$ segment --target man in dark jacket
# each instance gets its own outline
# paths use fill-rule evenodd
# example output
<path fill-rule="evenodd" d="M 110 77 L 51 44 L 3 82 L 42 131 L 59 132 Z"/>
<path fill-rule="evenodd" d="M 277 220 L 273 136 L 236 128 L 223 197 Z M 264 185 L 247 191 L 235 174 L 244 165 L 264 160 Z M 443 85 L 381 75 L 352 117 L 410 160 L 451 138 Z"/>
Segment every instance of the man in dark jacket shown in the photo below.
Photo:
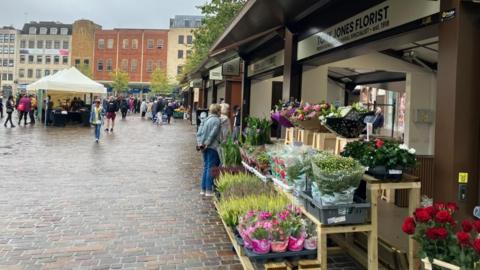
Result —
<path fill-rule="evenodd" d="M 128 111 L 128 103 L 126 99 L 124 98 L 121 99 L 120 108 L 122 116 L 122 119 L 125 119 Z"/>
<path fill-rule="evenodd" d="M 108 132 L 108 131 L 113 132 L 114 125 L 116 116 L 116 112 L 118 111 L 119 107 L 117 102 L 113 96 L 111 96 L 107 102 L 106 113 L 107 122 L 105 131 Z M 110 130 L 109 128 L 110 126 Z"/>

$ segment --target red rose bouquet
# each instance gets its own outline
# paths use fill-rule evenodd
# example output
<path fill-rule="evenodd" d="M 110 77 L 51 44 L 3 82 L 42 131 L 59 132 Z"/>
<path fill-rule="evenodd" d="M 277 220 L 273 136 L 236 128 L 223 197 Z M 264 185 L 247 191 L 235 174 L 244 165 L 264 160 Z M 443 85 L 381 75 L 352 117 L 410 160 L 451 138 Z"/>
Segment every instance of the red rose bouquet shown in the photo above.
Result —
<path fill-rule="evenodd" d="M 402 226 L 402 231 L 414 238 L 420 244 L 420 258 L 426 257 L 431 260 L 436 259 L 460 266 L 463 269 L 473 269 L 475 263 L 480 260 L 480 221 L 474 221 L 464 220 L 459 227 L 453 216 L 459 207 L 454 203 L 437 203 L 431 206 L 416 209 L 412 217 L 407 217 Z"/>

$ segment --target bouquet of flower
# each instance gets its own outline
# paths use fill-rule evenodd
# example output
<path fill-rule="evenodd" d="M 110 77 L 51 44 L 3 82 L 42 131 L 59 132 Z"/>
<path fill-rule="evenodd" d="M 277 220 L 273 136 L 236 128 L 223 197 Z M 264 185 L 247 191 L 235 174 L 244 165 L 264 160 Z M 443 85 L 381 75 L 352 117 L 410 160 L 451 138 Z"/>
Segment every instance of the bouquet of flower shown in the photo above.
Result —
<path fill-rule="evenodd" d="M 318 120 L 321 115 L 328 115 L 332 107 L 329 103 L 322 102 L 322 103 L 317 104 L 301 103 L 300 105 L 289 118 L 291 122 L 295 125 L 307 130 L 321 130 L 322 126 L 319 120 Z M 324 130 L 325 133 L 329 131 Z"/>
<path fill-rule="evenodd" d="M 360 103 L 355 103 L 350 106 L 336 108 L 332 108 L 327 115 L 321 115 L 319 118 L 322 124 L 326 126 L 330 130 L 341 136 L 348 138 L 354 138 L 358 137 L 365 128 L 366 125 L 363 121 L 364 117 L 369 114 L 368 110 Z"/>
<path fill-rule="evenodd" d="M 274 121 L 287 128 L 293 127 L 294 126 L 289 119 L 294 113 L 296 109 L 299 105 L 299 103 L 295 101 L 290 101 L 284 102 L 280 101 L 279 103 L 275 105 L 275 109 L 271 112 L 271 119 Z"/>
<path fill-rule="evenodd" d="M 407 217 L 402 225 L 402 229 L 406 234 L 413 235 L 413 237 L 420 245 L 420 258 L 427 258 L 431 261 L 436 259 L 457 265 L 462 269 L 474 269 L 474 264 L 480 261 L 480 221 L 474 221 L 464 220 L 461 224 L 460 228 L 458 229 L 457 223 L 453 217 L 459 207 L 454 203 L 437 203 L 432 206 L 418 208 L 411 217 Z"/>

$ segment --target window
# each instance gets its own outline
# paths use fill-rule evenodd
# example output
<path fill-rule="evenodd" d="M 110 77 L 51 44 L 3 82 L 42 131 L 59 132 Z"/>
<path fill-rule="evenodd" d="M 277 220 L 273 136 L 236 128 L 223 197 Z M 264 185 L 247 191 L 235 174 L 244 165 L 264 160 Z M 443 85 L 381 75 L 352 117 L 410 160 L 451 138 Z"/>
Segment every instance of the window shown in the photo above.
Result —
<path fill-rule="evenodd" d="M 31 49 L 35 48 L 35 41 L 33 40 L 29 40 L 28 43 L 28 48 Z"/>
<path fill-rule="evenodd" d="M 20 55 L 20 63 L 23 64 L 25 63 L 26 59 L 26 55 L 22 55 L 24 54 Z"/>
<path fill-rule="evenodd" d="M 137 39 L 133 39 L 132 42 L 132 49 L 138 49 L 138 40 Z"/>
<path fill-rule="evenodd" d="M 4 34 L 0 34 L 0 43 L 4 42 Z"/>
<path fill-rule="evenodd" d="M 53 35 L 57 35 L 58 31 L 58 29 L 56 28 L 50 28 L 50 34 Z"/>
<path fill-rule="evenodd" d="M 201 26 L 201 21 L 199 20 L 197 21 L 195 21 L 195 27 L 197 27 L 197 28 Z"/>
<path fill-rule="evenodd" d="M 63 41 L 63 47 L 61 48 L 65 49 L 69 49 L 69 41 L 65 41 L 67 40 Z"/>
<path fill-rule="evenodd" d="M 10 41 L 11 43 L 15 41 L 15 34 L 10 34 Z"/>
<path fill-rule="evenodd" d="M 162 65 L 162 61 L 160 60 L 158 60 L 155 64 L 155 69 L 158 69 L 156 68 L 161 69 Z"/>
<path fill-rule="evenodd" d="M 29 30 L 29 34 L 36 34 L 36 27 L 30 27 Z"/>
<path fill-rule="evenodd" d="M 60 41 L 54 41 L 54 49 L 60 49 Z"/>
<path fill-rule="evenodd" d="M 8 65 L 9 67 L 13 67 L 14 65 L 14 60 L 13 59 L 9 59 L 9 64 Z"/>
<path fill-rule="evenodd" d="M 80 61 L 81 63 L 80 59 L 75 59 L 74 61 L 75 67 L 79 67 L 80 65 Z"/>
<path fill-rule="evenodd" d="M 11 73 L 8 74 L 8 79 L 9 81 L 13 81 L 13 74 Z"/>
<path fill-rule="evenodd" d="M 8 60 L 7 59 L 3 59 L 2 62 L 4 67 L 7 67 L 8 65 Z"/>
<path fill-rule="evenodd" d="M 37 43 L 37 48 L 42 49 L 44 44 L 43 40 L 38 40 Z"/>
<path fill-rule="evenodd" d="M 50 64 L 51 62 L 51 56 L 50 55 L 46 55 L 45 58 L 45 64 Z"/>
<path fill-rule="evenodd" d="M 106 62 L 106 71 L 112 71 L 112 59 L 107 59 Z"/>
<path fill-rule="evenodd" d="M 177 55 L 178 59 L 183 59 L 184 51 L 182 50 L 178 50 L 178 51 Z"/>
<path fill-rule="evenodd" d="M 164 43 L 163 39 L 158 39 L 157 42 L 157 48 L 161 48 L 159 49 L 163 48 L 164 44 Z"/>
<path fill-rule="evenodd" d="M 193 39 L 192 35 L 188 35 L 187 38 L 187 44 L 192 44 L 193 43 Z"/>
<path fill-rule="evenodd" d="M 129 71 L 128 70 L 128 59 L 122 59 L 121 62 L 121 70 L 125 72 Z"/>
<path fill-rule="evenodd" d="M 129 47 L 129 40 L 127 39 L 123 39 L 122 44 L 122 48 L 124 49 L 128 49 Z"/>
<path fill-rule="evenodd" d="M 132 59 L 131 62 L 131 72 L 136 72 L 137 70 L 138 63 L 136 59 Z"/>
<path fill-rule="evenodd" d="M 191 26 L 191 21 L 189 20 L 185 20 L 185 28 L 190 28 Z"/>
<path fill-rule="evenodd" d="M 28 63 L 30 64 L 34 63 L 34 56 L 33 55 L 29 55 L 28 58 Z"/>
<path fill-rule="evenodd" d="M 42 64 L 43 62 L 43 56 L 41 55 L 37 55 L 36 59 L 36 63 L 38 64 Z"/>
<path fill-rule="evenodd" d="M 67 35 L 68 33 L 68 28 L 61 28 L 60 30 L 60 34 L 63 35 Z"/>
<path fill-rule="evenodd" d="M 68 65 L 68 60 L 69 60 L 68 56 L 63 56 L 62 58 L 62 62 L 64 65 Z"/>
<path fill-rule="evenodd" d="M 83 63 L 84 61 L 84 65 L 89 66 L 89 59 L 84 59 Z"/>
<path fill-rule="evenodd" d="M 50 70 L 46 69 L 44 71 L 44 76 L 46 76 L 50 75 Z"/>
<path fill-rule="evenodd" d="M 36 69 L 36 78 L 41 78 L 42 76 L 42 70 L 40 69 Z"/>
<path fill-rule="evenodd" d="M 3 80 L 7 80 L 7 73 L 3 73 L 2 75 L 1 73 L 1 79 Z"/>
<path fill-rule="evenodd" d="M 42 35 L 46 35 L 47 34 L 47 30 L 49 30 L 45 27 L 40 27 L 40 34 Z"/>
<path fill-rule="evenodd" d="M 25 70 L 23 69 L 19 69 L 19 76 L 20 78 L 24 78 L 25 76 Z"/>
<path fill-rule="evenodd" d="M 56 55 L 55 54 L 53 63 L 55 64 L 59 64 L 60 62 L 60 56 Z"/>
<path fill-rule="evenodd" d="M 47 40 L 45 43 L 45 48 L 47 49 L 51 49 L 52 47 L 52 41 L 51 40 Z"/>
<path fill-rule="evenodd" d="M 147 49 L 153 49 L 154 45 L 154 40 L 152 39 L 148 39 L 147 42 Z"/>
<path fill-rule="evenodd" d="M 153 61 L 151 60 L 147 60 L 147 63 L 146 70 L 149 74 L 150 73 L 153 71 Z"/>
<path fill-rule="evenodd" d="M 27 72 L 27 76 L 28 78 L 32 78 L 33 76 L 33 69 L 28 69 Z"/>
<path fill-rule="evenodd" d="M 58 70 L 53 70 L 52 73 L 54 74 L 58 72 Z"/>
<path fill-rule="evenodd" d="M 105 40 L 103 39 L 99 39 L 98 42 L 98 48 L 100 49 L 104 49 L 105 45 Z"/>
<path fill-rule="evenodd" d="M 26 40 L 21 40 L 20 43 L 20 48 L 26 48 Z"/>
<path fill-rule="evenodd" d="M 109 49 L 113 49 L 114 40 L 112 39 L 108 39 L 107 42 L 107 48 Z"/>
<path fill-rule="evenodd" d="M 179 35 L 178 38 L 178 44 L 184 44 L 184 36 L 183 35 Z"/>
<path fill-rule="evenodd" d="M 15 47 L 14 46 L 10 46 L 9 48 L 9 52 L 10 54 L 14 54 L 15 50 Z"/>
<path fill-rule="evenodd" d="M 187 58 L 191 56 L 192 52 L 191 50 L 187 50 L 186 52 L 186 56 Z"/>
<path fill-rule="evenodd" d="M 97 62 L 97 70 L 99 71 L 103 71 L 103 60 L 99 59 Z"/>

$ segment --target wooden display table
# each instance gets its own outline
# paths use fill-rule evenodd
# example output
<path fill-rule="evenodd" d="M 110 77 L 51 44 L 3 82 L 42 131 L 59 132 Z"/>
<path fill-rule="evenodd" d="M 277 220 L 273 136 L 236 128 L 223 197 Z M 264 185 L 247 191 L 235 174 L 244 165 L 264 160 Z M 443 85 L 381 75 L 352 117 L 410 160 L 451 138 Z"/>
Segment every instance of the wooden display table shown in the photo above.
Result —
<path fill-rule="evenodd" d="M 285 140 L 284 142 L 286 145 L 291 144 L 293 144 L 296 138 L 297 134 L 296 135 L 297 131 L 296 128 L 292 127 L 293 128 L 286 128 Z"/>
<path fill-rule="evenodd" d="M 336 138 L 335 151 L 334 153 L 338 155 L 342 152 L 347 143 L 348 143 L 360 140 L 358 139 L 360 138 L 346 138 L 338 136 Z"/>
<path fill-rule="evenodd" d="M 322 151 L 333 152 L 331 153 L 335 152 L 336 137 L 335 134 L 331 133 L 324 133 L 314 132 L 313 135 L 313 142 L 312 147 L 315 149 Z"/>
<path fill-rule="evenodd" d="M 305 145 L 307 145 L 311 146 L 313 143 L 313 136 L 314 132 L 312 130 L 298 129 L 296 140 L 297 141 L 301 142 Z"/>

